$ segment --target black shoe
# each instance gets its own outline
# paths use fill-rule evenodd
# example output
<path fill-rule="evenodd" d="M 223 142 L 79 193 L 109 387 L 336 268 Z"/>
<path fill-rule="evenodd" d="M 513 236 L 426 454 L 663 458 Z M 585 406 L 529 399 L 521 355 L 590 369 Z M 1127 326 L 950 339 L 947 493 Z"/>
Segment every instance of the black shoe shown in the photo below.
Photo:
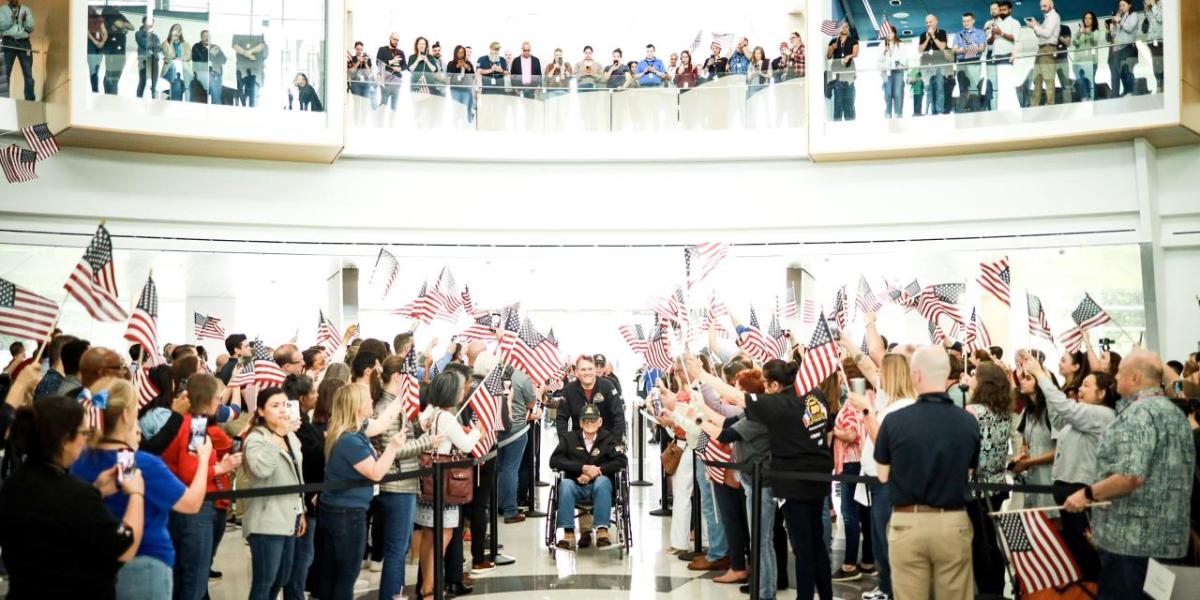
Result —
<path fill-rule="evenodd" d="M 750 588 L 749 584 L 742 584 L 744 585 L 740 585 L 738 589 L 741 593 L 745 594 L 749 594 L 750 592 Z"/>
<path fill-rule="evenodd" d="M 474 591 L 474 587 L 460 583 L 452 583 L 445 586 L 445 593 L 452 596 L 458 596 L 469 595 Z"/>
<path fill-rule="evenodd" d="M 872 575 L 876 573 L 876 566 L 867 567 L 860 564 L 858 565 L 858 569 L 862 574 L 867 575 Z"/>
<path fill-rule="evenodd" d="M 592 531 L 582 531 L 579 538 L 578 543 L 578 548 L 589 548 L 592 544 Z"/>
<path fill-rule="evenodd" d="M 852 571 L 847 570 L 843 567 L 833 573 L 831 577 L 832 581 L 837 582 L 851 581 L 861 579 L 862 573 L 856 569 Z"/>
<path fill-rule="evenodd" d="M 223 577 L 223 573 L 218 571 L 212 570 L 210 568 L 209 575 L 209 579 L 220 579 Z"/>

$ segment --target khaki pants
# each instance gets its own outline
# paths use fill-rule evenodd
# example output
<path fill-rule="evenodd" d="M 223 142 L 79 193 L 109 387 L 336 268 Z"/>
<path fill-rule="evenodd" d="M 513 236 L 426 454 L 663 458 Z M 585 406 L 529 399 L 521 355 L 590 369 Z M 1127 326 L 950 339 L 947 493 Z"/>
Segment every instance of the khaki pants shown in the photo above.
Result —
<path fill-rule="evenodd" d="M 1043 45 L 1038 48 L 1033 74 L 1032 85 L 1032 97 L 1031 106 L 1041 106 L 1042 89 L 1044 84 L 1046 88 L 1046 105 L 1055 105 L 1055 86 L 1056 66 L 1055 57 L 1056 47 L 1052 45 Z"/>
<path fill-rule="evenodd" d="M 892 514 L 887 534 L 889 559 L 894 595 L 897 600 L 928 600 L 932 593 L 937 600 L 970 600 L 974 598 L 974 581 L 972 567 L 972 544 L 973 532 L 966 511 L 940 513 L 916 513 L 896 512 Z"/>

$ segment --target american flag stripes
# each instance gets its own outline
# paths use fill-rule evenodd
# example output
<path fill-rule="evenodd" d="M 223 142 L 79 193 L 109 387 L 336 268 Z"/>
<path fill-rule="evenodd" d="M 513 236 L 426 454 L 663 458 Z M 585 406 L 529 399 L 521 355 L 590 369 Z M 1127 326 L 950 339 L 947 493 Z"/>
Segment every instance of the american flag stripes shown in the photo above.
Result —
<path fill-rule="evenodd" d="M 656 326 L 647 344 L 647 349 L 645 355 L 646 362 L 650 367 L 661 370 L 665 372 L 671 369 L 673 365 L 673 358 L 670 351 L 667 329 L 668 325 L 661 320 Z"/>
<path fill-rule="evenodd" d="M 795 387 L 797 395 L 804 395 L 821 384 L 828 377 L 837 370 L 840 360 L 837 345 L 830 332 L 826 319 L 822 318 L 818 321 L 809 345 L 804 355 L 800 366 L 796 374 Z"/>
<path fill-rule="evenodd" d="M 395 256 L 384 248 L 381 247 L 369 281 L 369 285 L 375 282 L 377 275 L 383 283 L 383 297 L 387 296 L 398 274 L 399 266 L 398 262 Z"/>
<path fill-rule="evenodd" d="M 664 297 L 654 297 L 650 299 L 649 306 L 659 317 L 664 318 L 681 326 L 686 327 L 689 320 L 682 288 L 677 286 L 670 296 Z"/>
<path fill-rule="evenodd" d="M 281 385 L 286 378 L 286 374 L 273 359 L 266 347 L 258 338 L 252 343 L 254 362 L 254 385 L 260 390 L 270 387 Z"/>
<path fill-rule="evenodd" d="M 118 300 L 113 251 L 111 238 L 106 228 L 101 224 L 76 267 L 72 272 L 64 286 L 68 293 L 83 305 L 86 310 L 95 320 L 103 322 L 115 322 L 125 320 L 127 315 Z"/>
<path fill-rule="evenodd" d="M 713 318 L 728 317 L 730 313 L 726 304 L 717 300 L 715 294 L 710 295 L 709 306 L 709 312 Z"/>
<path fill-rule="evenodd" d="M 342 346 L 342 339 L 333 323 L 324 315 L 322 310 L 319 309 L 319 318 L 316 339 L 317 345 L 322 346 L 330 354 L 337 351 Z"/>
<path fill-rule="evenodd" d="M 842 285 L 838 290 L 835 299 L 833 310 L 833 316 L 839 330 L 845 330 L 847 325 L 849 313 L 846 286 Z"/>
<path fill-rule="evenodd" d="M 520 369 L 534 381 L 545 381 L 558 373 L 562 362 L 557 346 L 537 331 L 530 320 L 526 318 L 522 323 L 510 355 L 510 360 L 513 366 Z"/>
<path fill-rule="evenodd" d="M 721 443 L 715 439 L 709 438 L 704 453 L 703 459 L 708 462 L 723 462 L 727 463 L 733 461 L 732 450 L 731 445 Z M 723 483 L 726 469 L 705 464 L 705 471 L 710 481 L 719 483 Z"/>
<path fill-rule="evenodd" d="M 1074 352 L 1081 348 L 1083 337 L 1083 331 L 1107 323 L 1111 322 L 1111 318 L 1087 293 L 1077 307 L 1071 314 L 1072 319 L 1076 325 L 1061 336 L 1060 340 L 1069 351 Z"/>
<path fill-rule="evenodd" d="M 921 287 L 917 279 L 915 279 L 902 289 L 902 294 L 900 300 L 900 304 L 906 308 L 906 312 L 910 311 L 916 308 L 918 304 L 921 291 Z"/>
<path fill-rule="evenodd" d="M 648 343 L 645 338 L 643 328 L 639 323 L 632 325 L 622 325 L 618 327 L 619 332 L 626 343 L 633 352 L 640 356 L 644 356 Z"/>
<path fill-rule="evenodd" d="M 711 328 L 717 336 L 725 338 L 729 337 L 729 331 L 715 315 L 711 309 L 700 309 L 699 322 L 702 324 L 701 329 L 706 334 Z"/>
<path fill-rule="evenodd" d="M 482 426 L 476 421 L 472 421 L 476 426 L 481 427 L 481 435 L 475 446 L 471 449 L 470 454 L 474 459 L 479 459 L 486 455 L 497 442 L 497 433 L 493 430 L 482 429 Z"/>
<path fill-rule="evenodd" d="M 443 268 L 433 288 L 426 297 L 430 299 L 435 318 L 452 323 L 457 322 L 458 312 L 462 307 L 462 296 L 457 287 L 454 277 L 447 267 Z"/>
<path fill-rule="evenodd" d="M 1019 582 L 1022 596 L 1050 588 L 1062 588 L 1080 579 L 1080 570 L 1061 537 L 1050 523 L 1044 511 L 1003 514 L 996 517 L 1004 544 L 1004 548 Z"/>
<path fill-rule="evenodd" d="M 475 310 L 472 297 L 469 291 L 469 286 L 464 285 L 463 290 L 461 295 L 463 311 L 468 315 L 475 315 Z"/>
<path fill-rule="evenodd" d="M 777 311 L 780 319 L 794 319 L 798 318 L 799 314 L 794 288 L 789 284 L 786 291 L 784 302 Z"/>
<path fill-rule="evenodd" d="M 931 344 L 943 344 L 948 338 L 937 322 L 933 321 L 928 321 L 928 331 Z"/>
<path fill-rule="evenodd" d="M 878 299 L 871 289 L 865 277 L 860 275 L 860 278 L 856 300 L 856 306 L 860 312 L 865 314 L 879 311 L 882 307 Z"/>
<path fill-rule="evenodd" d="M 459 337 L 469 340 L 480 340 L 487 341 L 494 340 L 499 315 L 488 311 L 481 311 L 475 314 L 473 323 L 467 328 L 459 334 Z"/>
<path fill-rule="evenodd" d="M 1007 306 L 1011 306 L 1010 294 L 1011 276 L 1007 256 L 996 262 L 981 262 L 978 283 L 982 288 L 993 295 Z"/>
<path fill-rule="evenodd" d="M 745 335 L 741 342 L 741 349 L 745 351 L 758 362 L 764 363 L 778 356 L 773 351 L 773 343 L 768 341 L 761 330 L 755 309 L 751 305 L 749 321 Z"/>
<path fill-rule="evenodd" d="M 777 315 L 772 315 L 770 323 L 768 327 L 766 339 L 769 346 L 773 353 L 773 358 L 779 358 L 783 357 L 789 346 L 786 333 L 780 326 Z"/>
<path fill-rule="evenodd" d="M 818 307 L 816 302 L 810 298 L 805 298 L 802 303 L 803 308 L 801 317 L 803 324 L 815 323 L 818 315 L 821 311 Z"/>
<path fill-rule="evenodd" d="M 684 248 L 686 279 L 688 290 L 702 281 L 729 255 L 730 247 L 727 243 L 710 242 Z"/>
<path fill-rule="evenodd" d="M 960 324 L 965 323 L 957 306 L 965 294 L 966 288 L 965 284 L 957 283 L 947 283 L 928 286 L 922 291 L 918 301 L 918 311 L 928 320 L 937 321 L 941 314 Z"/>
<path fill-rule="evenodd" d="M 895 34 L 895 29 L 885 16 L 884 20 L 880 27 L 880 36 L 882 40 L 890 40 Z"/>
<path fill-rule="evenodd" d="M 425 324 L 431 323 L 436 313 L 436 305 L 433 298 L 431 298 L 428 292 L 428 282 L 423 282 L 419 291 L 415 299 L 403 306 L 393 311 L 392 314 L 409 317 Z"/>
<path fill-rule="evenodd" d="M 827 19 L 822 21 L 821 28 L 822 34 L 828 36 L 838 36 L 842 27 L 846 24 L 846 20 L 844 19 L 837 21 Z"/>
<path fill-rule="evenodd" d="M 228 385 L 230 387 L 243 387 L 255 384 L 254 362 L 244 363 L 236 367 Z"/>
<path fill-rule="evenodd" d="M 471 407 L 483 431 L 495 431 L 500 425 L 500 406 L 499 401 L 503 392 L 503 376 L 505 369 L 503 365 L 498 363 L 492 369 L 487 376 L 471 394 L 466 403 Z"/>
<path fill-rule="evenodd" d="M 23 340 L 45 340 L 50 336 L 58 320 L 60 309 L 58 305 L 52 301 L 4 279 L 0 279 L 0 334 L 10 335 Z"/>
<path fill-rule="evenodd" d="M 144 407 L 156 398 L 159 394 L 159 390 L 150 379 L 148 367 L 143 366 L 135 368 L 134 375 L 134 380 L 133 384 L 137 391 L 139 400 L 139 409 Z"/>
<path fill-rule="evenodd" d="M 220 319 L 216 317 L 208 316 L 194 311 L 194 337 L 198 340 L 207 338 L 209 339 L 224 340 L 226 336 L 224 329 L 220 325 Z"/>
<path fill-rule="evenodd" d="M 48 126 L 44 123 L 23 127 L 22 133 L 31 151 L 36 152 L 36 160 L 43 160 L 57 153 L 59 149 L 54 136 Z"/>
<path fill-rule="evenodd" d="M 1041 301 L 1039 297 L 1027 292 L 1028 329 L 1030 334 L 1054 342 L 1054 337 L 1052 333 Z"/>
<path fill-rule="evenodd" d="M 37 155 L 34 151 L 21 148 L 14 144 L 0 151 L 0 166 L 8 183 L 21 183 L 37 179 L 36 170 Z"/>
<path fill-rule="evenodd" d="M 975 308 L 973 308 L 966 330 L 965 346 L 968 352 L 973 352 L 979 349 L 988 349 L 992 344 L 989 333 L 981 317 L 978 316 Z"/>
<path fill-rule="evenodd" d="M 125 340 L 141 345 L 142 361 L 146 364 L 151 366 L 159 364 L 157 332 L 158 296 L 155 283 L 152 277 L 148 277 L 138 302 L 129 319 L 124 336 Z"/>
<path fill-rule="evenodd" d="M 965 46 L 963 56 L 966 59 L 973 59 L 978 57 L 980 53 L 982 47 L 978 44 L 970 44 Z"/>
<path fill-rule="evenodd" d="M 405 358 L 404 367 L 400 390 L 399 398 L 402 403 L 404 415 L 407 420 L 411 421 L 417 418 L 420 412 L 419 382 L 416 377 L 417 369 L 415 349 L 411 349 Z"/>
<path fill-rule="evenodd" d="M 521 326 L 521 322 L 519 315 L 520 303 L 515 303 L 504 308 L 502 312 L 501 323 L 501 336 L 499 348 L 501 361 L 506 363 L 511 362 L 511 355 L 515 345 L 518 340 L 518 336 Z"/>

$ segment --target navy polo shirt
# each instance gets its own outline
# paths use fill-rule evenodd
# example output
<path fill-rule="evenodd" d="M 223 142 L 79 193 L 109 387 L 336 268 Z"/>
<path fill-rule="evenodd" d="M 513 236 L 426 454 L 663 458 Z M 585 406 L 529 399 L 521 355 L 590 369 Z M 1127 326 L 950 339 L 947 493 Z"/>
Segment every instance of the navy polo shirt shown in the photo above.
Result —
<path fill-rule="evenodd" d="M 874 457 L 880 465 L 890 465 L 888 485 L 893 506 L 903 506 L 917 504 L 943 508 L 961 508 L 971 501 L 972 496 L 968 486 L 969 470 L 977 468 L 980 449 L 980 433 L 976 419 L 964 410 L 957 407 L 945 393 L 922 394 L 914 404 L 887 416 L 877 436 Z"/>

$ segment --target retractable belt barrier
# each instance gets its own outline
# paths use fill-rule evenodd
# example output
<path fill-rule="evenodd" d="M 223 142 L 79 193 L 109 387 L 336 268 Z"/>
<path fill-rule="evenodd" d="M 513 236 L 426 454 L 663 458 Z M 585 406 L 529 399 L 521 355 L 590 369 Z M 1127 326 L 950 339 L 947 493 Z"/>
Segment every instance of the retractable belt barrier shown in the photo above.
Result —
<path fill-rule="evenodd" d="M 410 479 L 434 474 L 433 467 L 386 476 L 378 481 L 369 480 L 313 483 L 296 485 L 211 492 L 204 498 L 209 501 L 265 497 L 357 488 Z M 487 454 L 479 458 L 445 463 L 441 463 L 442 468 L 448 468 L 482 464 L 495 459 L 500 448 L 507 446 L 526 434 L 530 426 L 527 424 L 518 431 L 496 444 L 496 447 Z"/>

